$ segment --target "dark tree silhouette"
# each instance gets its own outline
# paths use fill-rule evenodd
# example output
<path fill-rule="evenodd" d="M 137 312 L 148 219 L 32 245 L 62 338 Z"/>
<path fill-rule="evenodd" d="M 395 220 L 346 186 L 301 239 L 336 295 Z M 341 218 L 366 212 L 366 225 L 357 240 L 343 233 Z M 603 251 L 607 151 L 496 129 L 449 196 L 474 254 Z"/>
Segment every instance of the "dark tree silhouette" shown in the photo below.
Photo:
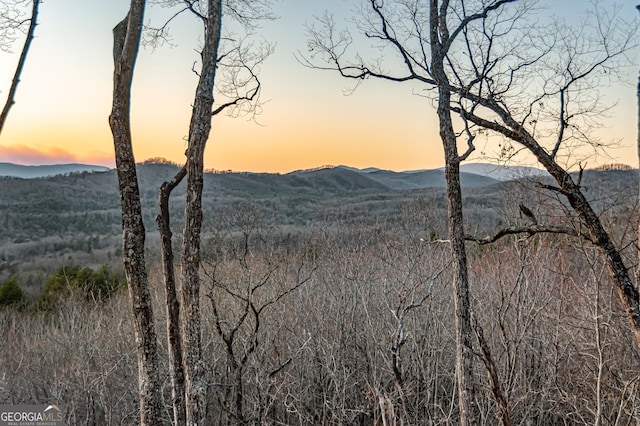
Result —
<path fill-rule="evenodd" d="M 7 13 L 0 22 L 0 33 L 3 30 L 13 30 L 22 27 L 25 22 L 29 22 L 29 26 L 26 35 L 25 39 L 8 94 L 2 112 L 0 112 L 0 134 L 1 134 L 8 116 L 10 110 L 15 103 L 15 97 L 20 79 L 35 32 L 40 4 L 42 0 L 33 0 L 30 19 L 17 21 Z M 7 9 L 11 8 L 8 3 L 3 6 Z M 0 40 L 1 44 L 3 40 Z"/>

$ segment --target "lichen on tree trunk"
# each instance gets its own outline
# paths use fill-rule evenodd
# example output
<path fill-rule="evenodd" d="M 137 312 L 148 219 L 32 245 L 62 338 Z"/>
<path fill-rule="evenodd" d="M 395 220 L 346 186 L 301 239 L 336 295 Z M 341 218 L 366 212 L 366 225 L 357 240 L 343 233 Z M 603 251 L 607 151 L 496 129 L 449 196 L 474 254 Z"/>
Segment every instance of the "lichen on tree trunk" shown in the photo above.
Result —
<path fill-rule="evenodd" d="M 210 135 L 213 104 L 213 93 L 218 57 L 222 19 L 222 0 L 208 0 L 205 38 L 202 54 L 202 66 L 196 91 L 189 132 L 186 165 L 186 195 L 182 251 L 181 253 L 182 279 L 180 295 L 182 348 L 184 352 L 186 420 L 188 425 L 203 425 L 206 417 L 206 374 L 201 345 L 200 292 L 200 237 L 202 225 L 202 198 L 204 163 L 204 151 Z"/>
<path fill-rule="evenodd" d="M 438 91 L 438 100 L 437 111 L 441 141 L 443 145 L 445 156 L 445 176 L 447 191 L 448 218 L 447 223 L 453 263 L 453 289 L 456 343 L 456 369 L 460 418 L 460 424 L 464 426 L 478 424 L 478 410 L 476 405 L 473 366 L 471 311 L 463 216 L 462 194 L 460 180 L 460 158 L 457 147 L 457 139 L 452 120 L 450 108 L 452 90 L 446 74 L 444 64 L 446 53 L 446 44 L 450 42 L 448 33 L 442 31 L 446 26 L 446 7 L 441 10 L 438 6 L 438 0 L 431 0 L 430 19 L 431 69 Z"/>
<path fill-rule="evenodd" d="M 131 87 L 141 32 L 145 4 L 144 0 L 132 0 L 128 16 L 114 28 L 114 82 L 112 112 L 109 117 L 109 122 L 113 136 L 122 213 L 123 245 L 123 259 L 133 319 L 138 365 L 138 388 L 140 411 L 140 424 L 154 426 L 160 424 L 160 391 L 158 367 L 157 341 L 145 262 L 145 230 L 142 218 L 140 195 L 132 146 L 130 122 Z"/>

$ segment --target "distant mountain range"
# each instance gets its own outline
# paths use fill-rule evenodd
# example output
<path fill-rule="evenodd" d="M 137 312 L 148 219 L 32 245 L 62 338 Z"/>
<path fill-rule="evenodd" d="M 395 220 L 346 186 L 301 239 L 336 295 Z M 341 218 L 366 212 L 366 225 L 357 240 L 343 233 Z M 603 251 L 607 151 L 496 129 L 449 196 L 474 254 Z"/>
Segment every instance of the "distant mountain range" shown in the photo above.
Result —
<path fill-rule="evenodd" d="M 203 199 L 203 208 L 208 216 L 225 211 L 234 211 L 247 204 L 256 203 L 273 224 L 301 225 L 318 221 L 332 214 L 358 222 L 396 215 L 399 206 L 416 198 L 417 194 L 439 200 L 438 205 L 444 206 L 445 180 L 443 169 L 397 172 L 372 168 L 362 170 L 344 166 L 325 166 L 314 169 L 299 170 L 288 173 L 206 172 Z M 120 231 L 120 207 L 116 171 L 105 167 L 77 164 L 49 166 L 20 166 L 0 162 L 0 189 L 0 238 L 0 246 L 3 241 L 22 241 L 66 235 L 115 235 Z M 137 166 L 145 220 L 151 225 L 157 211 L 158 191 L 163 182 L 172 179 L 180 167 L 166 162 L 146 162 Z M 480 174 L 461 172 L 461 184 L 466 191 L 468 203 L 474 203 L 476 198 L 484 205 L 488 204 L 487 195 L 499 191 L 500 180 Z M 172 192 L 172 217 L 179 221 L 183 215 L 185 191 L 184 182 Z"/>
<path fill-rule="evenodd" d="M 361 169 L 345 166 L 322 166 L 317 168 L 305 170 L 299 170 L 286 174 L 291 175 L 316 172 L 322 170 L 337 168 L 356 172 L 367 175 L 374 180 L 387 184 L 394 189 L 411 189 L 425 187 L 441 186 L 439 181 L 443 181 L 444 168 L 416 170 L 400 172 L 395 172 L 372 167 Z M 463 185 L 480 186 L 492 183 L 489 181 L 475 178 L 469 175 L 475 175 L 498 181 L 509 180 L 525 176 L 544 175 L 544 171 L 533 167 L 511 166 L 504 166 L 485 163 L 469 163 L 461 166 Z M 72 173 L 93 172 L 101 172 L 111 170 L 104 166 L 73 163 L 69 164 L 39 165 L 31 166 L 0 162 L 0 177 L 14 177 L 28 179 L 50 177 Z M 233 174 L 231 171 L 224 174 Z M 264 175 L 262 172 L 256 175 Z M 248 173 L 238 172 L 244 174 Z"/>
<path fill-rule="evenodd" d="M 538 168 L 525 166 L 513 166 L 499 165 L 484 163 L 466 163 L 461 165 L 461 171 L 464 172 L 489 177 L 501 181 L 507 181 L 525 177 L 548 176 L 546 171 Z"/>
<path fill-rule="evenodd" d="M 499 181 L 505 181 L 512 180 L 524 177 L 539 176 L 547 176 L 546 171 L 534 167 L 520 166 L 510 166 L 485 163 L 466 163 L 461 165 L 461 172 L 490 178 Z M 337 166 L 344 168 L 365 173 L 375 173 L 384 172 L 385 170 L 372 167 L 363 169 L 359 169 L 346 166 Z M 400 172 L 404 174 L 412 174 L 438 171 L 444 173 L 444 167 L 430 170 L 428 169 L 412 170 Z"/>
<path fill-rule="evenodd" d="M 239 211 L 249 216 L 252 211 L 266 224 L 293 230 L 301 230 L 320 223 L 330 227 L 337 223 L 361 226 L 388 226 L 412 215 L 425 220 L 424 226 L 431 235 L 446 235 L 446 195 L 444 169 L 397 172 L 372 168 L 362 170 L 343 166 L 318 168 L 287 173 L 206 172 L 202 208 L 210 230 L 223 218 L 237 215 Z M 59 257 L 83 251 L 87 256 L 94 250 L 116 250 L 120 244 L 116 238 L 121 232 L 121 215 L 116 170 L 98 166 L 76 165 L 22 167 L 34 176 L 62 173 L 55 176 L 34 178 L 0 177 L 0 273 L 3 259 L 13 262 L 54 254 Z M 506 204 L 515 202 L 526 183 L 508 180 L 543 172 L 524 168 L 468 164 L 462 167 L 461 179 L 468 224 L 478 230 L 490 230 L 503 219 L 499 213 Z M 638 170 L 604 168 L 600 170 L 585 171 L 581 184 L 598 209 L 630 202 L 637 193 Z M 137 165 L 144 219 L 149 233 L 157 239 L 154 220 L 157 213 L 158 191 L 162 183 L 173 178 L 179 169 L 177 165 L 157 162 Z M 185 186 L 183 182 L 173 191 L 170 205 L 172 222 L 178 230 L 184 214 Z M 0 175 L 15 174 L 15 165 L 0 163 Z"/>
<path fill-rule="evenodd" d="M 84 172 L 105 171 L 109 170 L 109 168 L 104 166 L 77 164 L 73 163 L 69 164 L 41 165 L 29 166 L 10 163 L 0 162 L 0 176 L 16 177 L 23 178 L 36 178 L 47 177 L 72 173 Z"/>

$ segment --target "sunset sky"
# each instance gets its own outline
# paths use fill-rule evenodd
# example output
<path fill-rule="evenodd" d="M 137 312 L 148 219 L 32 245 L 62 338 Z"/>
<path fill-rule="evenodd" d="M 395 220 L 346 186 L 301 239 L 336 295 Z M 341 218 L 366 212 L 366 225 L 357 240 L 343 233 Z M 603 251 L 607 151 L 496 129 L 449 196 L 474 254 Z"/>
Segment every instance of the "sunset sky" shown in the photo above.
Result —
<path fill-rule="evenodd" d="M 277 45 L 275 54 L 267 60 L 261 71 L 263 110 L 256 123 L 245 118 L 215 117 L 205 160 L 207 168 L 256 171 L 283 172 L 329 164 L 404 170 L 442 167 L 443 158 L 438 137 L 435 112 L 428 100 L 413 93 L 415 86 L 368 80 L 352 95 L 345 96 L 344 91 L 352 83 L 332 73 L 305 68 L 297 62 L 293 53 L 305 50 L 305 24 L 328 9 L 340 16 L 349 16 L 355 1 L 339 0 L 279 0 L 274 3 L 274 12 L 281 18 L 263 24 L 260 33 Z M 114 166 L 112 141 L 107 119 L 111 105 L 112 73 L 112 28 L 126 13 L 129 3 L 125 0 L 46 0 L 41 7 L 39 23 L 14 105 L 0 140 L 0 162 L 12 162 L 26 165 L 78 162 Z M 136 160 L 141 161 L 151 157 L 163 157 L 182 163 L 196 78 L 190 67 L 196 60 L 199 29 L 191 17 L 185 17 L 174 26 L 175 46 L 164 46 L 155 50 L 141 49 L 134 81 L 132 122 Z M 622 148 L 609 151 L 603 162 L 622 162 L 636 166 L 636 143 L 635 71 L 630 69 L 628 82 L 607 90 L 619 103 L 612 112 L 614 118 L 606 122 L 606 137 L 621 140 Z M 0 100 L 4 103 L 17 56 L 0 52 Z M 564 14 L 587 6 L 587 0 L 568 0 L 554 6 L 553 13 Z M 147 12 L 150 20 L 164 11 L 153 8 Z M 633 13 L 634 1 L 624 5 Z M 22 39 L 13 49 L 20 51 Z"/>

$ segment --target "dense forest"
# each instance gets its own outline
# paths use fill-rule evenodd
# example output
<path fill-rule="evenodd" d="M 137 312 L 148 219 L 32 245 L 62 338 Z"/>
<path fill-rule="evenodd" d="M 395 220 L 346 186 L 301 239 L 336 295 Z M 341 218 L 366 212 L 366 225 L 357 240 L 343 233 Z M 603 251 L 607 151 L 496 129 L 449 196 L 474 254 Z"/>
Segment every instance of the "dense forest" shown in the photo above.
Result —
<path fill-rule="evenodd" d="M 405 424 L 448 424 L 456 422 L 455 363 L 449 269 L 442 176 L 423 189 L 394 189 L 369 181 L 368 173 L 331 168 L 300 172 L 300 176 L 269 176 L 280 183 L 265 185 L 265 176 L 244 174 L 207 177 L 239 182 L 207 190 L 203 239 L 203 333 L 210 395 L 209 424 L 375 424 L 388 404 Z M 638 362 L 617 298 L 603 283 L 604 266 L 592 247 L 576 238 L 554 235 L 517 235 L 488 246 L 468 243 L 477 326 L 495 361 L 514 424 L 589 424 L 597 412 L 611 424 L 629 424 L 640 409 Z M 107 222 L 100 209 L 115 209 L 116 195 L 102 180 L 113 182 L 113 174 L 93 173 L 34 180 L 13 180 L 11 196 L 2 197 L 2 204 L 33 202 L 23 210 L 26 227 L 39 217 L 61 225 L 72 211 L 92 216 L 84 229 L 78 220 L 68 221 L 79 227 L 33 236 L 29 242 L 43 251 L 29 254 L 32 269 L 23 272 L 16 259 L 5 259 L 21 287 L 31 290 L 26 301 L 1 308 L 0 325 L 4 341 L 0 354 L 4 362 L 0 396 L 2 404 L 62 400 L 71 424 L 136 424 L 135 348 L 131 338 L 126 291 L 114 280 L 108 293 L 91 292 L 96 284 L 109 281 L 97 276 L 100 263 L 118 265 L 117 213 Z M 465 186 L 468 231 L 481 237 L 503 226 L 527 221 L 517 208 L 520 203 L 530 206 L 540 220 L 571 221 L 562 202 L 542 194 L 532 201 L 528 193 L 541 178 L 523 178 L 499 182 L 476 176 L 476 185 Z M 636 214 L 634 170 L 594 170 L 584 172 L 583 182 L 601 215 L 621 243 L 628 246 L 633 236 L 627 226 Z M 496 413 L 481 353 L 477 352 L 475 379 L 482 389 L 478 401 L 483 423 L 494 423 Z M 150 282 L 159 329 L 163 328 L 161 268 L 156 238 L 149 248 Z M 140 165 L 140 177 L 151 186 L 173 173 L 168 165 Z M 58 202 L 49 210 L 32 193 L 43 187 L 48 194 L 58 194 Z M 156 199 L 149 190 L 144 217 L 152 234 Z M 167 366 L 163 364 L 163 399 L 170 401 Z M 24 237 L 16 226 L 14 236 L 6 235 L 3 246 Z M 59 247 L 45 243 L 55 236 L 67 250 L 59 257 Z M 40 267 L 39 282 L 24 279 Z M 100 188 L 114 195 L 112 199 L 95 192 Z M 94 267 L 93 274 L 72 266 Z M 106 233 L 90 224 L 101 221 Z M 94 253 L 90 253 L 89 237 L 95 241 Z M 267 187 L 281 195 L 260 192 Z M 76 239 L 86 244 L 73 248 Z"/>
<path fill-rule="evenodd" d="M 263 213 L 265 223 L 295 231 L 314 223 L 333 220 L 363 225 L 371 225 L 381 221 L 393 221 L 401 205 L 426 197 L 441 208 L 445 206 L 443 171 L 434 170 L 400 173 L 382 170 L 364 171 L 342 167 L 325 167 L 314 170 L 302 170 L 284 174 L 248 173 L 207 173 L 203 204 L 208 222 L 213 224 L 217 214 L 253 205 Z M 51 272 L 58 267 L 56 263 L 70 256 L 78 262 L 96 266 L 106 261 L 119 262 L 121 223 L 115 171 L 88 173 L 76 173 L 35 179 L 5 178 L 0 180 L 0 222 L 5 225 L 0 230 L 0 258 L 3 262 L 4 274 L 35 271 Z M 138 165 L 147 231 L 151 239 L 157 239 L 157 230 L 154 224 L 158 200 L 157 188 L 178 171 L 178 166 L 157 159 Z M 494 194 L 501 190 L 497 180 L 468 172 L 464 177 L 465 186 L 480 191 L 469 196 L 467 202 L 476 209 L 491 205 L 491 197 L 483 197 L 483 193 Z M 184 188 L 177 187 L 172 203 L 171 214 L 179 227 L 183 216 Z M 57 257 L 46 269 L 43 259 L 52 256 Z"/>

